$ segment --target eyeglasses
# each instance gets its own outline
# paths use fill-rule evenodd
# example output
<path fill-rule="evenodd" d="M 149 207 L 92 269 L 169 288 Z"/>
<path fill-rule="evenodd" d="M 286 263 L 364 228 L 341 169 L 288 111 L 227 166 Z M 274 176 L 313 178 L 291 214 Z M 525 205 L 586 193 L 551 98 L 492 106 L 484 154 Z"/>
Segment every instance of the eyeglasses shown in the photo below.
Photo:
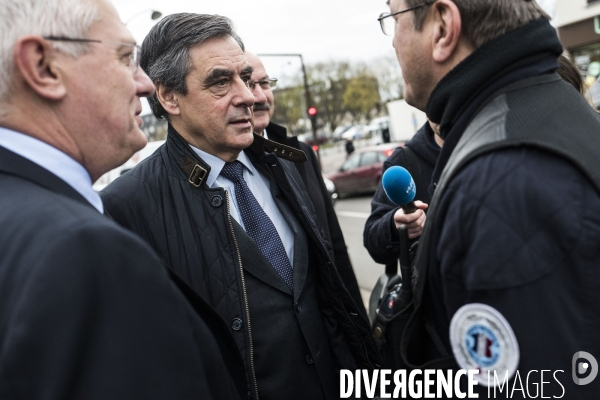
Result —
<path fill-rule="evenodd" d="M 398 11 L 393 13 L 385 12 L 381 14 L 378 19 L 383 33 L 388 36 L 393 36 L 395 31 L 396 20 L 393 18 L 389 19 L 388 17 L 392 17 L 396 15 L 417 9 L 426 6 L 432 5 L 436 1 L 430 1 L 425 3 L 415 6 Z"/>
<path fill-rule="evenodd" d="M 254 90 L 256 84 L 257 84 L 264 90 L 274 89 L 276 87 L 277 83 L 277 79 L 275 78 L 268 78 L 270 79 L 265 79 L 257 81 L 251 81 L 251 80 L 247 82 L 248 87 L 250 90 Z"/>
<path fill-rule="evenodd" d="M 52 41 L 62 41 L 84 43 L 94 43 L 113 44 L 123 46 L 128 46 L 132 47 L 133 51 L 129 55 L 129 63 L 128 65 L 133 74 L 135 74 L 140 66 L 141 52 L 141 47 L 136 44 L 116 41 L 102 40 L 89 39 L 77 38 L 72 38 L 49 36 L 44 37 L 44 39 Z"/>

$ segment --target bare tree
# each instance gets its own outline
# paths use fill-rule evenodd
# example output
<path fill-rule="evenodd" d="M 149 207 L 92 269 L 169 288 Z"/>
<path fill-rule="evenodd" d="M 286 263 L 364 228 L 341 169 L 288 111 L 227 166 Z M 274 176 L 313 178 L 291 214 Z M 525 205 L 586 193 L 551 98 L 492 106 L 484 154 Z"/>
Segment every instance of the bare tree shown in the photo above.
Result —
<path fill-rule="evenodd" d="M 379 86 L 377 78 L 366 73 L 360 73 L 350 80 L 343 96 L 343 104 L 347 111 L 351 114 L 353 119 L 356 123 L 364 121 L 365 122 L 369 121 L 373 112 L 377 110 L 378 104 L 380 104 Z"/>
<path fill-rule="evenodd" d="M 402 73 L 397 60 L 394 55 L 384 56 L 374 60 L 373 62 L 368 63 L 368 68 L 372 75 L 376 77 L 379 83 L 379 90 L 382 103 L 387 103 L 387 102 L 403 98 L 404 81 L 403 83 Z"/>
<path fill-rule="evenodd" d="M 316 106 L 318 110 L 317 122 L 319 129 L 327 125 L 332 132 L 350 115 L 355 122 L 363 120 L 367 121 L 373 116 L 385 110 L 384 104 L 389 101 L 402 98 L 403 88 L 403 82 L 400 69 L 396 59 L 392 56 L 385 56 L 368 63 L 351 63 L 347 61 L 329 61 L 306 65 L 308 83 L 311 96 L 311 104 L 306 104 L 304 92 L 303 78 L 300 72 L 295 75 L 286 77 L 285 81 L 291 83 L 285 88 L 278 89 L 274 92 L 276 105 L 273 120 L 287 127 L 290 132 L 296 135 L 307 131 L 308 127 L 304 122 L 306 117 L 306 109 L 311 106 Z"/>

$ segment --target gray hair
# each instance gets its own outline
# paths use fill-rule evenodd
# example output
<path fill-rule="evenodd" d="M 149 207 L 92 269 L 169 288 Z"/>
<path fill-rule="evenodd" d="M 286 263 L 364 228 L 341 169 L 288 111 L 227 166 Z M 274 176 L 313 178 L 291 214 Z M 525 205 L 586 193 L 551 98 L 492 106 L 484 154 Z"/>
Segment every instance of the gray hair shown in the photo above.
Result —
<path fill-rule="evenodd" d="M 534 0 L 452 0 L 459 9 L 462 23 L 462 33 L 472 46 L 477 49 L 490 40 L 507 32 L 522 26 L 533 20 L 543 17 L 551 19 Z M 429 7 L 421 7 L 413 11 L 413 21 L 415 29 L 421 30 L 427 14 Z M 423 0 L 406 0 L 407 7 L 413 7 L 423 3 Z M 427 1 L 430 6 L 435 1 Z"/>
<path fill-rule="evenodd" d="M 81 38 L 86 37 L 92 24 L 99 19 L 97 6 L 89 0 L 84 1 L 78 0 L 0 0 L 0 61 L 0 110 L 0 114 L 4 112 L 5 103 L 9 95 L 14 72 L 13 48 L 15 43 L 22 37 L 29 35 L 70 37 Z M 88 44 L 82 43 L 57 42 L 52 43 L 54 48 L 72 57 L 76 58 L 88 50 Z"/>
<path fill-rule="evenodd" d="M 180 13 L 167 16 L 154 26 L 146 37 L 142 45 L 141 66 L 156 86 L 159 84 L 167 90 L 186 95 L 188 91 L 186 83 L 186 78 L 193 66 L 189 54 L 189 49 L 193 46 L 200 44 L 212 38 L 218 37 L 222 38 L 231 37 L 238 43 L 244 52 L 244 46 L 242 40 L 236 33 L 232 21 L 224 16 L 186 13 Z M 168 114 L 164 109 L 155 94 L 147 99 L 157 119 L 168 118 Z"/>

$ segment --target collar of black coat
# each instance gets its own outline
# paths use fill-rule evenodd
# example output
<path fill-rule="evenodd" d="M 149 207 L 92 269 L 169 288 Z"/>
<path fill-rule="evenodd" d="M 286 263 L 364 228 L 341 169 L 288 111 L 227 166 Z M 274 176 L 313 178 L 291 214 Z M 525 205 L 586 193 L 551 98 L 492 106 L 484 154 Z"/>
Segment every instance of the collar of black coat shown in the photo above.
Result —
<path fill-rule="evenodd" d="M 285 127 L 276 124 L 270 121 L 269 125 L 265 129 L 268 135 L 269 139 L 278 142 L 284 142 L 287 138 L 287 131 Z"/>
<path fill-rule="evenodd" d="M 443 78 L 434 89 L 427 104 L 426 113 L 430 120 L 441 125 L 441 136 L 445 139 L 452 126 L 478 95 L 505 76 L 519 69 L 525 68 L 530 64 L 538 62 L 540 58 L 550 56 L 555 59 L 562 53 L 563 49 L 555 30 L 546 18 L 539 18 L 523 26 L 499 36 L 487 42 L 462 61 Z"/>
<path fill-rule="evenodd" d="M 303 151 L 271 140 L 266 139 L 262 136 L 254 134 L 254 140 L 248 149 L 250 151 L 258 155 L 266 153 L 272 153 L 281 158 L 297 163 L 307 161 L 307 156 Z"/>
<path fill-rule="evenodd" d="M 200 187 L 208 175 L 210 168 L 202 161 L 199 158 L 189 145 L 173 127 L 169 123 L 167 142 L 169 142 L 169 147 L 174 146 L 182 157 L 180 166 L 188 179 L 189 183 L 196 187 Z M 294 162 L 303 162 L 307 161 L 307 155 L 301 150 L 269 140 L 254 133 L 254 138 L 253 143 L 246 150 L 260 156 L 266 153 L 272 153 L 281 158 Z"/>
<path fill-rule="evenodd" d="M 287 129 L 280 125 L 270 122 L 265 131 L 268 139 L 303 151 L 306 153 L 308 145 L 304 146 L 304 150 L 300 144 L 297 136 L 287 136 Z"/>

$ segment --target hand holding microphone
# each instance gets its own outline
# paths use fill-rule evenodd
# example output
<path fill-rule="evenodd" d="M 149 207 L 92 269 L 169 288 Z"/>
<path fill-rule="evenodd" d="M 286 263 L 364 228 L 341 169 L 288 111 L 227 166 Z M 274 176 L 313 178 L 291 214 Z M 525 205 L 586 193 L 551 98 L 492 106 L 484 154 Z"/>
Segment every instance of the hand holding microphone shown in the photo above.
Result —
<path fill-rule="evenodd" d="M 406 226 L 408 237 L 413 239 L 421 235 L 426 218 L 425 213 L 422 211 L 427 208 L 427 204 L 420 201 L 413 201 L 416 193 L 416 187 L 413 179 L 409 172 L 404 168 L 399 166 L 392 166 L 384 172 L 382 179 L 382 186 L 388 198 L 394 203 L 402 207 L 394 215 L 394 224 L 398 230 L 402 225 Z"/>

